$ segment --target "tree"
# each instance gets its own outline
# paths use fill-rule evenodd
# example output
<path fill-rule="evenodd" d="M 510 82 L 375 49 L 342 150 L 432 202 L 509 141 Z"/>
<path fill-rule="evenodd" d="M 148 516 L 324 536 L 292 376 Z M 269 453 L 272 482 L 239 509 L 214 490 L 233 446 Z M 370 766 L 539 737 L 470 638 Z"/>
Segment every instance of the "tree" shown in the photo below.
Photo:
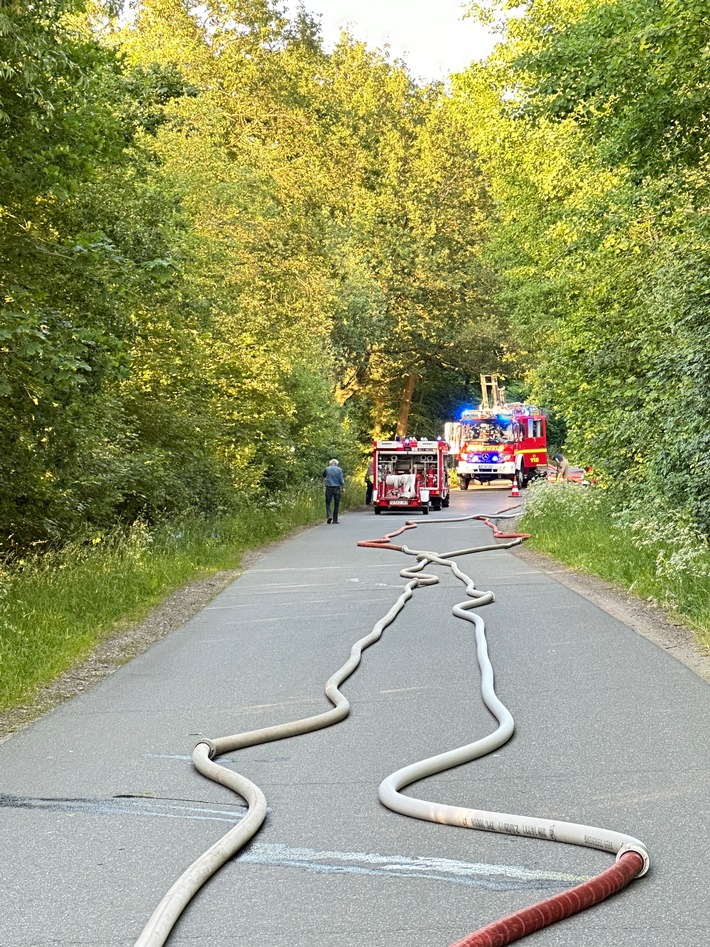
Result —
<path fill-rule="evenodd" d="M 567 422 L 568 449 L 583 461 L 594 459 L 624 503 L 631 493 L 691 518 L 705 533 L 710 527 L 703 487 L 688 492 L 689 475 L 702 464 L 708 446 L 698 418 L 706 412 L 704 337 L 697 329 L 708 308 L 702 273 L 707 230 L 703 208 L 707 201 L 707 65 L 701 53 L 707 38 L 702 4 L 666 0 L 615 2 L 596 0 L 542 1 L 503 23 L 504 39 L 484 68 L 472 68 L 458 87 L 457 102 L 466 115 L 491 180 L 498 215 L 490 255 L 504 282 L 502 301 L 515 314 L 539 393 Z"/>

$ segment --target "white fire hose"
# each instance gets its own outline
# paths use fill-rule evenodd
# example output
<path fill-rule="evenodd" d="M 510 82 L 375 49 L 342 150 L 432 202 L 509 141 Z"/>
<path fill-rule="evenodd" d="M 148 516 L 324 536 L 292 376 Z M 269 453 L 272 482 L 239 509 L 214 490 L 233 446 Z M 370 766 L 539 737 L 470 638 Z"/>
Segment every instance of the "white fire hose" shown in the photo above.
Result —
<path fill-rule="evenodd" d="M 248 803 L 248 811 L 239 823 L 193 862 L 173 884 L 154 911 L 134 947 L 162 947 L 186 905 L 205 882 L 255 835 L 266 818 L 267 799 L 254 783 L 213 760 L 224 753 L 319 730 L 343 720 L 350 712 L 350 703 L 338 688 L 359 666 L 363 651 L 379 639 L 386 627 L 393 622 L 416 588 L 437 584 L 439 577 L 422 571 L 429 562 L 448 567 L 465 584 L 467 599 L 453 607 L 454 615 L 474 624 L 483 701 L 500 724 L 493 733 L 472 743 L 404 767 L 386 778 L 379 787 L 379 798 L 386 807 L 408 816 L 462 827 L 547 839 L 606 850 L 620 857 L 628 851 L 637 852 L 643 863 L 639 876 L 648 871 L 649 859 L 645 846 L 638 839 L 606 829 L 544 819 L 444 805 L 403 795 L 400 790 L 416 781 L 484 756 L 503 745 L 513 735 L 514 719 L 495 694 L 493 671 L 488 655 L 483 618 L 471 611 L 495 600 L 492 592 L 477 592 L 473 580 L 460 570 L 452 558 L 495 549 L 506 549 L 521 543 L 521 537 L 504 542 L 440 554 L 384 544 L 381 540 L 359 544 L 395 549 L 417 558 L 418 563 L 400 572 L 408 581 L 387 614 L 376 623 L 370 633 L 353 644 L 348 661 L 326 682 L 325 693 L 334 707 L 321 714 L 249 732 L 199 741 L 192 752 L 193 764 L 202 775 L 234 791 Z M 476 515 L 434 521 L 447 523 L 484 518 Z M 511 518 L 518 514 L 496 514 L 492 519 Z"/>

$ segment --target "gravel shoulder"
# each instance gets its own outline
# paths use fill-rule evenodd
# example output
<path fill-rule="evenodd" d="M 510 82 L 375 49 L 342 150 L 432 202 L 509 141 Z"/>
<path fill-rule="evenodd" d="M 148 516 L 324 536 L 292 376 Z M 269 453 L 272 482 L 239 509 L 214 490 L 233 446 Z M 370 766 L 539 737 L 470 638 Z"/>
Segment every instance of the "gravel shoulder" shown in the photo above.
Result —
<path fill-rule="evenodd" d="M 245 554 L 239 569 L 221 571 L 186 586 L 169 596 L 138 624 L 125 626 L 101 639 L 91 653 L 82 661 L 37 691 L 31 701 L 6 711 L 0 711 L 0 744 L 61 704 L 103 680 L 120 667 L 147 650 L 154 643 L 180 627 L 265 554 L 266 547 L 256 552 Z"/>
<path fill-rule="evenodd" d="M 519 558 L 554 578 L 658 646 L 662 648 L 696 674 L 710 683 L 710 649 L 703 647 L 692 630 L 665 611 L 650 603 L 629 594 L 623 589 L 601 579 L 579 572 L 525 546 L 510 550 Z"/>
<path fill-rule="evenodd" d="M 124 628 L 102 639 L 87 658 L 38 691 L 32 700 L 23 705 L 0 713 L 0 744 L 62 703 L 100 682 L 121 666 L 145 651 L 155 642 L 180 627 L 278 543 L 274 544 L 245 555 L 239 569 L 220 572 L 184 587 L 167 598 L 139 624 Z M 526 547 L 519 547 L 512 552 L 519 558 L 554 578 L 663 649 L 710 684 L 710 649 L 701 647 L 692 631 L 662 610 L 600 579 L 580 573 Z"/>

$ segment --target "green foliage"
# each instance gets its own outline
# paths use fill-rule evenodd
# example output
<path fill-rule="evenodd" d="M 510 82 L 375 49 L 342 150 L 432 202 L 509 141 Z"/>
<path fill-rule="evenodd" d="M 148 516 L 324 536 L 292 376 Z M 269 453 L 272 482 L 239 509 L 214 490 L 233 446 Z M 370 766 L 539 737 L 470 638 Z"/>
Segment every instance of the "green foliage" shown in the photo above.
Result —
<path fill-rule="evenodd" d="M 16 562 L 0 572 L 0 710 L 28 701 L 40 686 L 81 660 L 101 638 L 142 619 L 151 607 L 182 585 L 224 569 L 237 569 L 244 553 L 283 536 L 296 527 L 323 520 L 322 486 L 273 495 L 269 500 L 254 504 L 244 503 L 241 512 L 212 519 L 190 515 L 151 529 L 142 521 L 127 529 L 94 535 L 90 543 L 66 545 L 60 552 Z"/>
<path fill-rule="evenodd" d="M 618 498 L 611 492 L 595 488 L 587 489 L 571 484 L 539 484 L 530 488 L 521 528 L 533 534 L 529 542 L 533 548 L 549 554 L 568 565 L 618 584 L 635 595 L 671 610 L 694 627 L 704 643 L 710 642 L 710 613 L 707 608 L 710 589 L 710 548 L 691 523 L 675 510 L 667 507 L 649 512 L 643 500 L 619 507 Z"/>
<path fill-rule="evenodd" d="M 707 9 L 703 2 L 682 0 L 589 0 L 578 5 L 574 15 L 561 18 L 551 12 L 549 4 L 532 11 L 524 32 L 527 38 L 534 31 L 537 40 L 516 59 L 515 68 L 527 72 L 526 109 L 530 114 L 549 116 L 559 120 L 570 115 L 592 135 L 609 163 L 629 165 L 642 174 L 661 171 L 671 164 L 695 166 L 703 153 L 707 134 L 706 121 L 707 91 L 710 74 L 710 58 L 707 53 Z M 544 31 L 555 31 L 551 40 Z"/>
<path fill-rule="evenodd" d="M 508 17 L 504 3 L 492 11 L 500 18 L 504 38 L 485 67 L 473 67 L 459 84 L 455 96 L 491 181 L 496 207 L 488 258 L 502 280 L 500 303 L 512 313 L 535 397 L 550 407 L 566 427 L 566 453 L 579 463 L 593 463 L 620 498 L 641 495 L 650 506 L 670 505 L 705 535 L 710 534 L 705 419 L 708 413 L 707 266 L 708 128 L 707 26 L 703 3 L 648 0 L 547 0 L 528 6 L 521 16 Z"/>
<path fill-rule="evenodd" d="M 486 189 L 464 126 L 441 88 L 417 88 L 401 66 L 345 35 L 332 55 L 323 51 L 316 22 L 302 9 L 289 18 L 276 0 L 233 0 L 198 4 L 192 0 L 140 0 L 117 21 L 115 5 L 97 0 L 45 0 L 37 4 L 6 3 L 0 13 L 0 114 L 5 140 L 0 165 L 0 446 L 0 545 L 12 553 L 49 548 L 138 519 L 150 523 L 191 509 L 212 516 L 277 489 L 290 489 L 317 475 L 332 454 L 353 470 L 374 427 L 405 422 L 410 403 L 401 404 L 405 377 L 415 385 L 413 422 L 435 435 L 457 392 L 504 351 L 498 311 L 490 302 L 491 277 L 479 253 L 485 230 Z"/>

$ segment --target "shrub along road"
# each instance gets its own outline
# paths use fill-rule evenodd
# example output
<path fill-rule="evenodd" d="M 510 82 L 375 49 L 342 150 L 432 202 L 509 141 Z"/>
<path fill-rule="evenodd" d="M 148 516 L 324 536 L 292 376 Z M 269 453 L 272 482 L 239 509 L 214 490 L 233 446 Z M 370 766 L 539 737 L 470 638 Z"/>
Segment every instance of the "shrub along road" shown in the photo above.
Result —
<path fill-rule="evenodd" d="M 217 737 L 326 711 L 323 684 L 397 597 L 403 585 L 398 570 L 413 561 L 397 553 L 356 547 L 356 540 L 381 536 L 404 519 L 359 512 L 346 514 L 339 526 L 317 526 L 271 549 L 197 615 L 117 672 L 0 745 L 0 817 L 2 836 L 0 942 L 6 947 L 131 946 L 163 894 L 183 869 L 226 831 L 244 811 L 238 799 L 195 773 L 189 755 L 199 736 Z M 452 617 L 450 607 L 465 596 L 447 569 L 439 585 L 419 590 L 342 688 L 353 706 L 348 720 L 328 730 L 227 755 L 220 759 L 261 786 L 270 805 L 266 825 L 248 849 L 225 866 L 196 897 L 174 930 L 169 945 L 269 947 L 444 947 L 481 925 L 588 877 L 612 863 L 605 853 L 534 840 L 467 831 L 406 819 L 380 806 L 376 786 L 395 768 L 488 734 L 495 725 L 480 700 L 471 626 Z M 517 720 L 516 736 L 496 754 L 415 786 L 414 794 L 442 802 L 587 823 L 632 834 L 647 842 L 652 856 L 652 872 L 611 901 L 533 937 L 537 945 L 599 947 L 622 941 L 628 947 L 705 947 L 710 931 L 703 901 L 710 860 L 700 824 L 710 805 L 709 685 L 696 673 L 526 557 L 495 550 L 459 561 L 480 588 L 496 592 L 496 602 L 483 610 L 499 695 Z M 444 551 L 491 542 L 490 530 L 480 522 L 439 523 L 450 515 L 491 511 L 509 503 L 505 491 L 455 493 L 451 511 L 431 515 L 401 540 L 411 547 Z"/>

